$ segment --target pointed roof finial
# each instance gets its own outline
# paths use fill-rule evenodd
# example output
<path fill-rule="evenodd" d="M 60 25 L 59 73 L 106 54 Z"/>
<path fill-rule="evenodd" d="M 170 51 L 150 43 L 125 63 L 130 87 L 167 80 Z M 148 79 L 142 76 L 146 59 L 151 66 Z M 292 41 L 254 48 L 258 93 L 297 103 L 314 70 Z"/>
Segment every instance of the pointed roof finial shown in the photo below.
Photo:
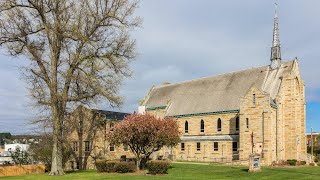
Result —
<path fill-rule="evenodd" d="M 273 40 L 273 46 L 280 46 L 279 30 L 278 25 L 278 5 L 276 1 L 275 6 L 275 12 L 274 25 Z"/>
<path fill-rule="evenodd" d="M 278 18 L 278 4 L 276 0 L 275 5 L 275 11 L 274 24 L 273 39 L 271 51 L 271 63 L 272 61 L 271 67 L 272 69 L 276 69 L 280 67 L 281 61 L 281 54 L 280 41 L 279 28 L 278 23 L 279 25 Z"/>
<path fill-rule="evenodd" d="M 278 4 L 276 0 L 275 5 L 275 16 L 277 19 L 278 15 Z"/>

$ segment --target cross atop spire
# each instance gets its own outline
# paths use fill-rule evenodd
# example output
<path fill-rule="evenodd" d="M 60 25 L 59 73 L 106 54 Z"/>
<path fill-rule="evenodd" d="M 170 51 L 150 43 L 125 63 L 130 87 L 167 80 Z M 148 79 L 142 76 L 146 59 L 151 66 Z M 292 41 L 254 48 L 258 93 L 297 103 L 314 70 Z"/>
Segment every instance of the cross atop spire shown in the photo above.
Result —
<path fill-rule="evenodd" d="M 278 5 L 279 4 L 275 3 L 275 12 L 274 23 L 273 40 L 271 51 L 271 67 L 272 69 L 276 69 L 280 67 L 281 63 L 281 52 L 280 43 L 279 30 L 278 9 Z"/>

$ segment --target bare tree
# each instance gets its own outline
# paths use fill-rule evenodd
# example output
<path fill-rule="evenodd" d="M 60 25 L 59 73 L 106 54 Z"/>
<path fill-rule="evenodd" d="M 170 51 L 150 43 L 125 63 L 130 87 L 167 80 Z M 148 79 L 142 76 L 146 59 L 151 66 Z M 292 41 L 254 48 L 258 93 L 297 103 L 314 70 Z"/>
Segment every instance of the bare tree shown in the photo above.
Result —
<path fill-rule="evenodd" d="M 139 3 L 134 0 L 11 0 L 0 0 L 0 46 L 6 48 L 11 56 L 23 56 L 30 60 L 30 65 L 24 68 L 25 77 L 29 85 L 30 95 L 34 98 L 37 105 L 49 108 L 52 117 L 53 137 L 52 167 L 50 175 L 60 175 L 64 174 L 62 166 L 62 145 L 63 123 L 66 112 L 75 103 L 95 103 L 107 99 L 111 106 L 120 106 L 123 100 L 118 94 L 119 86 L 123 78 L 131 75 L 128 62 L 136 56 L 135 42 L 130 36 L 130 32 L 140 25 L 141 19 L 133 14 Z"/>

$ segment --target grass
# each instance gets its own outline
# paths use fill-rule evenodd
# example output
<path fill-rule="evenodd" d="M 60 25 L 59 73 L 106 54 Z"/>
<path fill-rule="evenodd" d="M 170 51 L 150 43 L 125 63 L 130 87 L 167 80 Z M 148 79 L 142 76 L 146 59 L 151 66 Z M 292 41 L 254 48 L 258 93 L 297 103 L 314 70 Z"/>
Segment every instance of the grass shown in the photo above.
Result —
<path fill-rule="evenodd" d="M 60 177 L 51 177 L 46 174 L 32 175 L 21 176 L 1 178 L 0 179 L 4 179 L 19 180 L 19 179 L 32 180 L 37 179 L 41 180 L 60 179 L 65 179 L 69 180 L 73 179 L 77 180 L 92 179 L 105 179 L 120 180 L 124 179 L 133 180 L 140 180 L 149 179 L 156 180 L 160 179 L 181 180 L 190 180 L 199 179 L 199 180 L 216 179 L 270 179 L 274 180 L 279 179 L 306 179 L 310 180 L 315 179 L 320 180 L 320 167 L 314 167 L 306 166 L 302 167 L 282 168 L 276 168 L 264 167 L 260 173 L 247 173 L 248 168 L 239 166 L 228 166 L 213 164 L 208 165 L 186 164 L 172 164 L 172 166 L 169 170 L 169 173 L 165 175 L 159 175 L 155 176 L 149 175 L 138 175 L 116 174 L 99 174 L 94 171 L 84 171 L 68 173 L 64 176 Z"/>

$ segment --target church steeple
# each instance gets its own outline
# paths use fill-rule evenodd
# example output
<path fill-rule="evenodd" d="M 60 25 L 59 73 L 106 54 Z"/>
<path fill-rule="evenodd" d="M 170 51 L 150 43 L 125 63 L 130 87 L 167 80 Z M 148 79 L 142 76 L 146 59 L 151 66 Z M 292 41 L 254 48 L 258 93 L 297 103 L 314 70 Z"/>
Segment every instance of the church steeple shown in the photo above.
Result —
<path fill-rule="evenodd" d="M 276 2 L 276 4 L 274 22 L 273 40 L 271 51 L 271 67 L 272 69 L 276 69 L 280 67 L 281 63 L 281 56 L 280 39 L 279 34 L 278 19 L 278 15 L 277 8 L 278 6 Z"/>

